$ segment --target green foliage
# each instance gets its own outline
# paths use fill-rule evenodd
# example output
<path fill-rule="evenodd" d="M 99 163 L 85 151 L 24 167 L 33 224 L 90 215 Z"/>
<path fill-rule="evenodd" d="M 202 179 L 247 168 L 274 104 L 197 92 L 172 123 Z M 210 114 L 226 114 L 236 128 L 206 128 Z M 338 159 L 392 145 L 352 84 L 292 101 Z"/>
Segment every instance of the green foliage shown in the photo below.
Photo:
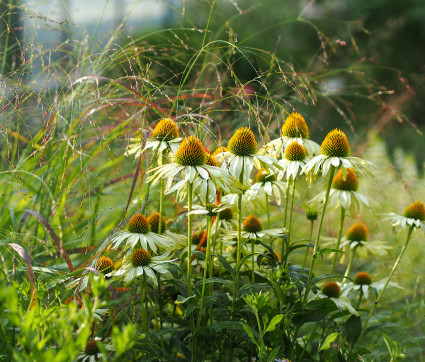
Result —
<path fill-rule="evenodd" d="M 251 126 L 260 147 L 280 136 L 281 125 L 288 114 L 299 109 L 311 124 L 310 138 L 319 142 L 338 112 L 338 127 L 354 128 L 354 118 L 370 120 L 370 103 L 388 109 L 393 105 L 385 74 L 393 74 L 388 68 L 379 75 L 372 60 L 363 60 L 363 47 L 357 52 L 356 40 L 366 46 L 363 26 L 350 20 L 334 21 L 309 17 L 297 4 L 267 0 L 251 5 L 247 2 L 213 2 L 213 6 L 185 4 L 185 27 L 140 35 L 130 34 L 125 42 L 115 32 L 104 44 L 94 38 L 65 43 L 54 49 L 60 60 L 48 62 L 42 49 L 28 49 L 28 62 L 12 62 L 8 60 L 26 52 L 17 45 L 0 53 L 6 61 L 0 80 L 1 149 L 0 154 L 0 359 L 24 361 L 70 361 L 85 355 L 86 342 L 95 340 L 104 360 L 246 360 L 339 361 L 417 358 L 423 354 L 423 272 L 403 265 L 421 265 L 424 254 L 417 243 L 422 234 L 415 233 L 393 280 L 405 289 L 388 288 L 369 322 L 366 317 L 383 287 L 371 285 L 368 296 L 355 289 L 338 299 L 321 296 L 320 287 L 332 279 L 347 285 L 357 271 L 368 271 L 375 282 L 386 277 L 401 245 L 389 223 L 380 220 L 381 212 L 402 212 L 407 205 L 425 194 L 425 181 L 419 172 L 414 159 L 398 149 L 393 156 L 394 166 L 386 151 L 387 145 L 372 130 L 367 136 L 360 130 L 351 146 L 362 145 L 362 156 L 377 165 L 371 172 L 376 177 L 359 176 L 359 190 L 382 206 L 348 213 L 347 220 L 367 220 L 372 240 L 382 240 L 393 246 L 390 255 L 355 258 L 351 273 L 343 278 L 350 250 L 337 248 L 330 237 L 338 235 L 340 209 L 318 205 L 307 205 L 319 214 L 307 220 L 301 206 L 326 188 L 325 180 L 317 175 L 307 181 L 298 175 L 291 201 L 291 230 L 283 230 L 283 210 L 291 195 L 281 190 L 279 198 L 264 195 L 252 201 L 244 196 L 240 215 L 256 214 L 273 232 L 245 242 L 248 249 L 237 252 L 236 220 L 213 227 L 211 259 L 206 254 L 207 242 L 195 246 L 188 258 L 185 199 L 188 192 L 182 185 L 182 203 L 174 194 L 164 196 L 162 205 L 173 246 L 160 252 L 171 253 L 164 275 L 156 271 L 146 284 L 135 278 L 126 283 L 114 274 L 105 276 L 96 270 L 98 257 L 106 255 L 114 261 L 114 272 L 122 270 L 124 257 L 132 251 L 127 244 L 112 249 L 112 241 L 136 211 L 148 214 L 158 209 L 166 181 L 155 183 L 147 182 L 154 167 L 174 161 L 169 149 L 142 152 L 134 159 L 127 151 L 145 146 L 158 120 L 169 116 L 178 123 L 180 135 L 196 135 L 210 151 L 225 145 L 237 127 Z M 38 61 L 43 64 L 43 84 L 26 84 L 26 78 Z M 312 235 L 323 212 L 322 241 L 314 254 L 309 257 L 316 240 Z M 336 15 L 377 5 L 362 2 L 330 11 Z M 204 230 L 206 226 L 203 214 L 193 214 L 195 229 Z M 344 81 L 342 89 L 325 89 L 334 78 Z M 334 275 L 329 275 L 329 258 L 339 255 Z M 192 292 L 187 283 L 188 259 L 193 267 Z M 195 206 L 204 206 L 205 201 L 195 191 Z M 2 18 L 14 13 L 1 5 Z M 270 8 L 272 17 L 257 15 Z M 311 264 L 302 265 L 305 251 Z M 220 203 L 214 194 L 207 203 Z M 401 112 L 395 111 L 397 118 L 407 120 Z M 236 202 L 228 202 L 236 214 Z M 4 28 L 0 28 L 3 35 L 12 36 Z M 263 41 L 260 48 L 254 40 Z"/>

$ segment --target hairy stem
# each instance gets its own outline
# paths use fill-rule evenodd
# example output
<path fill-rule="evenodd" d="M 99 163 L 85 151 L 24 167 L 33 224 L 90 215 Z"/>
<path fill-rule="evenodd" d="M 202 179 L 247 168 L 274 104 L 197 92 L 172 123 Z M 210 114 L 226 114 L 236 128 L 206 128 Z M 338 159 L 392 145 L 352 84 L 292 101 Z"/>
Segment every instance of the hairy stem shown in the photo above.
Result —
<path fill-rule="evenodd" d="M 340 223 L 339 230 L 336 247 L 335 249 L 339 249 L 342 235 L 344 222 L 345 216 L 345 207 L 344 209 L 341 205 Z M 339 253 L 335 252 L 330 274 L 333 275 L 335 270 L 336 264 L 338 258 L 338 254 Z"/>
<path fill-rule="evenodd" d="M 309 238 L 311 243 L 313 234 L 314 226 L 314 220 L 310 220 L 310 236 Z M 302 267 L 302 272 L 304 271 L 306 262 L 307 260 L 308 255 L 309 247 L 307 247 L 306 250 Z"/>
<path fill-rule="evenodd" d="M 304 303 L 307 299 L 309 290 L 310 290 L 311 282 L 313 273 L 313 269 L 315 260 L 315 256 L 319 245 L 321 231 L 328 201 L 333 178 L 335 171 L 335 166 L 330 166 L 328 181 L 322 212 L 317 231 L 316 238 L 313 250 L 313 255 L 310 267 L 308 278 L 306 285 L 304 299 Z"/>

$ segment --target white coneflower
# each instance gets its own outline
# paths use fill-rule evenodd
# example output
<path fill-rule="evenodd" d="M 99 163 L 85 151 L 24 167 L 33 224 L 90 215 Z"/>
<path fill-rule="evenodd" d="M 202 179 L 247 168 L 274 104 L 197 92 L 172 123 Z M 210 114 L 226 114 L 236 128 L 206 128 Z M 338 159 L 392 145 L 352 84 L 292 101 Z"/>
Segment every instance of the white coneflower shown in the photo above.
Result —
<path fill-rule="evenodd" d="M 169 252 L 159 256 L 153 256 L 147 251 L 145 249 L 139 248 L 126 256 L 119 270 L 111 275 L 115 278 L 125 276 L 124 281 L 128 283 L 133 279 L 144 274 L 152 280 L 155 285 L 157 282 L 157 278 L 155 273 L 159 273 L 171 277 L 171 273 L 167 269 L 165 264 L 171 262 Z"/>
<path fill-rule="evenodd" d="M 340 310 L 345 310 L 349 311 L 353 315 L 359 316 L 359 314 L 356 310 L 351 304 L 350 300 L 346 297 L 341 295 L 341 288 L 338 282 L 330 281 L 323 285 L 323 287 L 316 294 L 311 292 L 308 298 L 309 300 L 320 299 L 328 298 L 335 303 L 336 307 Z"/>
<path fill-rule="evenodd" d="M 303 116 L 299 113 L 293 112 L 286 119 L 281 129 L 281 137 L 271 141 L 260 150 L 260 154 L 266 154 L 276 158 L 283 157 L 285 149 L 290 143 L 296 142 L 304 147 L 308 155 L 320 154 L 320 145 L 309 139 L 309 129 Z"/>
<path fill-rule="evenodd" d="M 134 154 L 137 159 L 140 155 L 140 154 L 149 149 L 150 149 L 154 152 L 162 153 L 164 151 L 170 151 L 175 154 L 179 146 L 182 139 L 179 137 L 179 133 L 177 125 L 174 121 L 168 118 L 160 120 L 155 127 L 152 133 L 151 138 L 147 139 L 143 149 L 140 140 L 141 139 L 133 138 L 129 140 L 136 143 L 130 145 L 125 153 L 126 156 Z"/>
<path fill-rule="evenodd" d="M 352 168 L 357 171 L 362 171 L 362 169 L 371 167 L 373 164 L 370 162 L 357 157 L 350 156 L 351 150 L 348 140 L 344 132 L 338 129 L 335 129 L 328 133 L 321 145 L 321 154 L 315 157 L 308 162 L 306 164 L 303 168 L 302 172 L 307 174 L 311 173 L 316 174 L 321 170 L 323 177 L 327 174 L 331 166 L 337 168 L 341 166 L 345 177 L 347 168 Z"/>
<path fill-rule="evenodd" d="M 115 249 L 119 247 L 122 242 L 126 241 L 126 246 L 130 246 L 131 248 L 135 248 L 139 244 L 144 250 L 149 248 L 156 253 L 158 248 L 167 248 L 172 246 L 174 244 L 169 239 L 151 231 L 151 228 L 148 219 L 140 213 L 136 213 L 128 222 L 128 230 L 117 233 L 111 240 Z"/>

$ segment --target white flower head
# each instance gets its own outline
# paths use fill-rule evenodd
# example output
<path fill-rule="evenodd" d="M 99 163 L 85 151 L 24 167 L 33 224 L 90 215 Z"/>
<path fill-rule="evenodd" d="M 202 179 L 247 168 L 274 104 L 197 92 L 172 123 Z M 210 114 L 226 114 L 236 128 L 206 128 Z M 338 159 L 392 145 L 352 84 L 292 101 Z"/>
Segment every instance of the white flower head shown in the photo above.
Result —
<path fill-rule="evenodd" d="M 308 156 L 320 154 L 320 145 L 309 139 L 309 130 L 304 118 L 300 113 L 292 112 L 286 119 L 281 130 L 281 137 L 274 140 L 263 146 L 259 153 L 264 155 L 268 155 L 277 158 L 283 158 L 286 147 L 291 143 L 296 142 L 304 147 Z"/>
<path fill-rule="evenodd" d="M 309 300 L 320 299 L 328 298 L 335 303 L 336 307 L 340 310 L 346 310 L 354 315 L 359 316 L 359 314 L 356 310 L 351 304 L 350 300 L 346 297 L 341 294 L 341 288 L 338 282 L 330 281 L 325 284 L 320 291 L 317 291 L 317 293 L 310 292 L 308 298 Z"/>
<path fill-rule="evenodd" d="M 139 248 L 130 253 L 127 254 L 123 261 L 122 265 L 118 271 L 112 273 L 113 278 L 119 278 L 124 277 L 124 282 L 128 283 L 133 279 L 144 274 L 155 284 L 157 283 L 156 272 L 166 276 L 171 277 L 171 274 L 166 267 L 167 264 L 175 260 L 170 260 L 170 253 L 165 253 L 159 256 L 153 256 L 147 251 L 145 249 Z"/>
<path fill-rule="evenodd" d="M 351 152 L 350 146 L 345 133 L 338 129 L 334 129 L 333 131 L 329 132 L 321 146 L 321 154 L 308 161 L 302 170 L 302 173 L 316 175 L 321 170 L 322 176 L 326 176 L 332 166 L 336 168 L 342 167 L 344 178 L 347 172 L 347 169 L 351 168 L 360 173 L 364 170 L 367 170 L 373 166 L 371 162 L 361 159 L 361 158 L 349 156 Z"/>
<path fill-rule="evenodd" d="M 99 347 L 100 343 L 105 351 L 109 352 L 114 350 L 113 346 L 109 343 L 102 342 L 100 338 L 97 337 L 87 342 L 82 352 L 77 355 L 75 360 L 83 362 L 93 362 L 97 361 L 101 359 L 107 359 L 107 355 L 106 355 L 100 351 Z"/>
<path fill-rule="evenodd" d="M 214 165 L 214 161 L 210 155 L 206 152 L 200 140 L 195 137 L 191 136 L 183 140 L 175 154 L 173 163 L 162 165 L 147 172 L 153 172 L 153 175 L 148 178 L 148 182 L 156 183 L 162 178 L 167 180 L 165 188 L 167 194 L 172 193 L 177 191 L 178 197 L 180 199 L 184 198 L 187 192 L 187 187 L 189 183 L 193 186 L 193 191 L 199 190 L 201 196 L 203 200 L 208 200 L 210 195 L 215 195 L 218 188 L 227 193 L 240 193 L 244 187 L 225 170 Z M 171 188 L 172 182 L 179 173 L 182 179 Z"/>
<path fill-rule="evenodd" d="M 159 248 L 169 248 L 173 246 L 173 242 L 163 235 L 160 235 L 151 231 L 149 223 L 146 217 L 140 213 L 138 213 L 131 217 L 128 223 L 128 230 L 116 233 L 111 240 L 114 249 L 118 248 L 125 240 L 127 246 L 133 249 L 139 245 L 144 249 L 148 250 L 149 249 L 156 253 Z"/>
<path fill-rule="evenodd" d="M 425 226 L 424 222 L 425 218 L 425 204 L 421 201 L 416 201 L 411 204 L 407 207 L 402 216 L 394 213 L 383 214 L 386 216 L 392 221 L 392 226 L 401 226 L 401 228 L 412 227 L 419 228 L 425 231 Z"/>
<path fill-rule="evenodd" d="M 280 169 L 276 159 L 268 156 L 261 155 L 257 153 L 257 143 L 253 133 L 248 127 L 242 127 L 241 129 L 237 130 L 230 140 L 228 146 L 229 151 L 220 153 L 216 157 L 222 164 L 222 168 L 227 170 L 234 177 L 239 180 L 243 178 L 244 185 L 248 185 L 248 181 L 254 165 L 259 169 L 264 168 L 268 173 L 273 172 L 277 169 Z"/>
<path fill-rule="evenodd" d="M 367 300 L 369 296 L 369 291 L 373 291 L 377 295 L 383 289 L 386 282 L 387 278 L 381 280 L 376 282 L 372 282 L 372 279 L 369 274 L 364 272 L 360 272 L 354 277 L 353 282 L 346 283 L 342 285 L 341 290 L 342 288 L 342 296 L 348 296 L 352 292 L 359 293 L 360 291 Z M 387 286 L 395 287 L 401 289 L 405 289 L 399 285 L 395 283 L 390 281 Z"/>
<path fill-rule="evenodd" d="M 152 138 L 146 140 L 144 147 L 141 139 L 135 138 L 129 140 L 133 143 L 128 146 L 128 150 L 124 153 L 127 156 L 134 154 L 136 159 L 144 152 L 150 148 L 154 153 L 162 153 L 163 151 L 175 153 L 179 146 L 182 139 L 179 137 L 179 133 L 177 124 L 173 120 L 165 118 L 158 122 L 152 133 Z"/>

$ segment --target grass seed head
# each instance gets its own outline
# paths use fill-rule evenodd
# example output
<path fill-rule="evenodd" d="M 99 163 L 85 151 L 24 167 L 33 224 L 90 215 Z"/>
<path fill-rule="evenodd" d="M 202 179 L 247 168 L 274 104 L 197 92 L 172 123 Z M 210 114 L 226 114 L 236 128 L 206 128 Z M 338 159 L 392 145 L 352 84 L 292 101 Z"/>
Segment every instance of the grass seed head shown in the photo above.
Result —
<path fill-rule="evenodd" d="M 346 157 L 350 155 L 351 151 L 349 143 L 347 138 L 344 132 L 338 129 L 334 129 L 334 130 L 328 133 L 321 145 L 321 153 L 327 156 L 332 157 Z"/>
<path fill-rule="evenodd" d="M 96 267 L 96 269 L 100 272 L 104 274 L 106 274 L 110 273 L 113 269 L 113 264 L 112 260 L 109 257 L 103 256 L 99 258 Z"/>
<path fill-rule="evenodd" d="M 306 156 L 306 152 L 305 148 L 296 141 L 294 141 L 288 145 L 285 151 L 285 158 L 290 161 L 300 161 L 304 160 Z"/>
<path fill-rule="evenodd" d="M 367 241 L 368 234 L 368 230 L 365 224 L 361 222 L 359 222 L 352 225 L 347 232 L 346 239 L 352 241 Z"/>
<path fill-rule="evenodd" d="M 344 180 L 342 169 L 340 169 L 334 177 L 332 183 L 332 188 L 340 190 L 349 191 L 357 191 L 359 184 L 358 179 L 355 172 L 352 168 L 348 168 L 347 171 L 346 177 Z"/>
<path fill-rule="evenodd" d="M 331 298 L 339 298 L 341 294 L 341 290 L 339 284 L 333 281 L 329 281 L 331 282 L 327 282 L 322 288 L 322 293 Z"/>
<path fill-rule="evenodd" d="M 228 147 L 231 153 L 238 156 L 247 156 L 255 154 L 257 151 L 257 143 L 255 139 L 254 133 L 247 127 L 243 127 L 238 130 L 235 133 L 231 138 L 228 144 Z"/>
<path fill-rule="evenodd" d="M 93 340 L 91 340 L 87 342 L 84 348 L 84 353 L 88 355 L 95 355 L 100 352 L 99 351 L 97 344 L 97 341 Z"/>
<path fill-rule="evenodd" d="M 255 233 L 259 232 L 264 229 L 263 228 L 262 224 L 258 217 L 255 217 L 257 216 L 251 214 L 244 219 L 242 229 L 246 232 Z"/>
<path fill-rule="evenodd" d="M 131 257 L 131 262 L 134 267 L 147 266 L 149 265 L 152 259 L 152 258 L 151 254 L 147 251 L 141 248 L 139 248 L 134 251 Z"/>
<path fill-rule="evenodd" d="M 405 210 L 403 214 L 404 217 L 415 219 L 419 219 L 420 221 L 424 221 L 425 219 L 425 204 L 421 201 L 416 201 L 409 205 Z"/>
<path fill-rule="evenodd" d="M 364 272 L 359 272 L 354 278 L 354 284 L 359 285 L 370 285 L 372 282 L 371 276 L 368 273 Z"/>
<path fill-rule="evenodd" d="M 173 120 L 166 118 L 159 120 L 152 133 L 152 138 L 163 141 L 168 141 L 179 137 L 179 133 L 177 125 Z"/>
<path fill-rule="evenodd" d="M 175 155 L 176 162 L 181 166 L 201 166 L 205 164 L 207 160 L 207 153 L 200 140 L 192 135 L 187 138 L 183 139 L 183 140 Z"/>
<path fill-rule="evenodd" d="M 129 220 L 128 225 L 128 231 L 131 233 L 146 234 L 150 232 L 150 226 L 148 221 L 146 217 L 140 213 L 137 213 Z"/>
<path fill-rule="evenodd" d="M 299 113 L 293 112 L 287 117 L 285 122 L 282 127 L 281 131 L 281 135 L 291 138 L 300 138 L 309 139 L 309 129 L 303 116 Z"/>
<path fill-rule="evenodd" d="M 158 234 L 159 233 L 159 229 L 160 213 L 158 212 L 153 212 L 147 219 L 148 221 L 150 226 L 151 232 Z M 162 220 L 162 233 L 166 230 L 167 224 L 165 217 L 163 215 Z"/>

